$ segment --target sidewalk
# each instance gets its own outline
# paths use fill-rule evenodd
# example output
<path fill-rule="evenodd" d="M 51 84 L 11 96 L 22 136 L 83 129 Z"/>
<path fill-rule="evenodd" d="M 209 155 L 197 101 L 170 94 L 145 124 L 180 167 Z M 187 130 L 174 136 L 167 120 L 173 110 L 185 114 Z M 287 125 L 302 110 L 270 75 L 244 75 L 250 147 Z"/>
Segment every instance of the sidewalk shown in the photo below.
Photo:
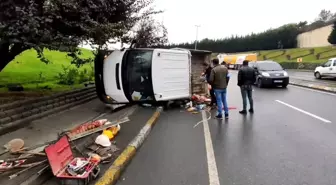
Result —
<path fill-rule="evenodd" d="M 64 112 L 48 117 L 32 122 L 28 127 L 17 130 L 17 131 L 0 136 L 0 145 L 2 146 L 12 139 L 17 138 L 24 139 L 26 147 L 33 146 L 57 139 L 58 134 L 63 131 L 85 122 L 92 121 L 92 119 L 107 119 L 113 121 L 128 116 L 131 121 L 121 124 L 121 131 L 114 140 L 116 141 L 116 146 L 120 149 L 111 160 L 111 163 L 100 165 L 101 169 L 101 176 L 120 153 L 136 135 L 146 122 L 152 115 L 156 109 L 150 108 L 146 109 L 135 106 L 124 108 L 117 112 L 113 113 L 102 103 L 97 99 L 94 100 L 68 111 Z M 8 177 L 4 176 L 0 176 L 0 184 L 13 185 L 19 185 L 30 177 L 36 174 L 39 169 L 36 169 L 21 175 L 12 180 L 8 180 Z M 75 145 L 81 150 L 83 150 L 86 143 L 90 142 L 95 139 L 89 136 L 89 137 L 76 141 Z M 49 185 L 59 183 L 52 178 L 43 183 Z M 0 159 L 8 158 L 8 155 L 3 155 Z M 47 177 L 52 177 L 49 170 Z M 41 183 L 35 182 L 31 184 L 38 185 Z M 1 147 L 0 152 L 4 151 L 4 147 Z"/>
<path fill-rule="evenodd" d="M 292 85 L 303 87 L 309 88 L 317 90 L 325 91 L 327 92 L 336 93 L 336 84 L 330 83 L 326 83 L 322 81 L 321 82 L 309 80 L 293 78 L 290 78 L 290 82 L 288 82 Z"/>

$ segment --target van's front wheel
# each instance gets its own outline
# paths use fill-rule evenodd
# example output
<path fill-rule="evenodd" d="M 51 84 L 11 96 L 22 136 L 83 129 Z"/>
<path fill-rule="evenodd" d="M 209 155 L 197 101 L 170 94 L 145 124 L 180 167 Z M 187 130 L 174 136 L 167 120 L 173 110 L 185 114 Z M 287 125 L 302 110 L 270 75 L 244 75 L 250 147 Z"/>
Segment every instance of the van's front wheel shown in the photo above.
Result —
<path fill-rule="evenodd" d="M 315 72 L 314 76 L 315 76 L 316 79 L 321 79 L 321 74 L 319 72 Z"/>

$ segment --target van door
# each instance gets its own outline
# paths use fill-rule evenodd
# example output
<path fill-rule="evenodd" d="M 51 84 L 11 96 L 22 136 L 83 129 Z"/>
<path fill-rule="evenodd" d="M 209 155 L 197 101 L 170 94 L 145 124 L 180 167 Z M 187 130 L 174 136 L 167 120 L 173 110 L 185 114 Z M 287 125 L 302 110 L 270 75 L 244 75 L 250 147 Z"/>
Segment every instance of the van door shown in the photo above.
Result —
<path fill-rule="evenodd" d="M 321 75 L 326 76 L 330 76 L 332 73 L 332 60 L 327 60 L 329 61 L 325 63 L 322 67 L 320 71 Z"/>
<path fill-rule="evenodd" d="M 188 51 L 179 50 L 161 49 L 155 49 L 153 53 L 152 64 L 152 79 L 154 95 L 156 101 L 164 101 L 169 100 L 189 98 L 191 94 L 191 65 L 191 56 Z"/>
<path fill-rule="evenodd" d="M 154 96 L 152 84 L 152 73 L 151 75 L 153 49 L 130 49 L 125 53 L 125 57 L 123 58 L 122 71 L 122 84 L 125 95 L 130 102 L 141 102 L 152 101 L 154 100 Z"/>
<path fill-rule="evenodd" d="M 331 76 L 336 77 L 336 59 L 333 60 L 332 69 Z"/>

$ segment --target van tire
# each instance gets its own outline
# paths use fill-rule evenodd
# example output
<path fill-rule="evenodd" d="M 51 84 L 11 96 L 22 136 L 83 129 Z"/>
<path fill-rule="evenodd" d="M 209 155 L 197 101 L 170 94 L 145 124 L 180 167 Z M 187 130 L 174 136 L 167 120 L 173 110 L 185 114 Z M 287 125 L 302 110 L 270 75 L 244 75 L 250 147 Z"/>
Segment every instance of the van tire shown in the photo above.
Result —
<path fill-rule="evenodd" d="M 322 76 L 321 75 L 319 72 L 315 72 L 314 75 L 316 79 L 321 79 Z"/>

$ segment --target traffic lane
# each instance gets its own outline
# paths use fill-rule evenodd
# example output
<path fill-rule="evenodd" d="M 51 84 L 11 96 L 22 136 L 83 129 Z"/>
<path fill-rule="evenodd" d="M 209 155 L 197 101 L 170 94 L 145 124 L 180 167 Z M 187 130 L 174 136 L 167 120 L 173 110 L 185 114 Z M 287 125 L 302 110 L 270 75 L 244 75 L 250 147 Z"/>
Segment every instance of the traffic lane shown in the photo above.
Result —
<path fill-rule="evenodd" d="M 288 70 L 288 71 L 290 78 L 306 80 L 318 83 L 322 83 L 326 84 L 330 83 L 331 84 L 336 84 L 336 78 L 332 78 L 328 77 L 320 79 L 316 79 L 314 76 L 314 72 L 313 71 L 309 72 L 303 71 L 292 71 Z"/>
<path fill-rule="evenodd" d="M 207 168 L 204 138 L 202 124 L 200 124 L 194 128 L 195 124 L 202 120 L 201 114 L 192 114 L 182 109 L 175 109 L 162 112 L 162 113 L 156 124 L 148 137 L 130 164 L 125 171 L 117 184 L 120 185 L 128 185 L 132 184 L 143 185 L 154 185 L 189 184 L 198 185 L 209 184 L 208 172 Z"/>
<path fill-rule="evenodd" d="M 314 76 L 314 71 L 299 71 L 291 70 L 287 70 L 288 74 L 290 74 L 292 76 L 304 77 L 308 79 L 315 79 Z"/>
<path fill-rule="evenodd" d="M 336 119 L 334 107 L 336 103 L 336 94 L 322 92 L 294 86 L 288 86 L 287 89 L 277 88 L 262 88 L 264 89 L 255 88 L 255 95 L 258 99 L 262 98 L 266 101 L 276 101 L 278 100 L 294 107 L 290 110 L 298 112 L 295 108 L 308 112 L 313 115 L 320 117 L 329 121 L 336 124 Z M 282 106 L 287 106 L 283 104 Z"/>
<path fill-rule="evenodd" d="M 267 102 L 279 100 L 290 105 L 318 116 L 330 121 L 336 123 L 336 117 L 334 114 L 333 106 L 336 102 L 336 94 L 318 91 L 300 87 L 292 86 L 291 85 L 286 88 L 275 87 L 267 88 L 261 88 L 253 87 L 253 96 L 256 103 L 255 111 L 258 111 L 258 102 Z M 239 87 L 237 85 L 237 73 L 235 72 L 231 72 L 231 76 L 230 83 L 228 89 L 228 102 L 229 106 L 241 107 L 242 103 L 240 91 Z M 294 112 L 298 110 L 293 109 Z"/>
<path fill-rule="evenodd" d="M 229 120 L 225 121 L 220 121 L 213 119 L 209 120 L 209 124 L 216 158 L 219 176 L 221 184 L 231 185 L 262 184 L 270 184 L 274 185 L 281 184 L 319 184 L 330 185 L 335 184 L 336 180 L 334 175 L 336 156 L 335 154 L 336 144 L 332 141 L 336 139 L 335 134 L 329 129 L 321 125 L 318 121 L 275 102 L 270 98 L 263 99 L 255 98 L 256 113 L 252 115 L 242 116 L 235 111 L 231 111 Z M 232 98 L 228 97 L 228 101 L 235 102 Z M 254 97 L 260 97 L 256 93 Z M 268 96 L 272 96 L 272 92 Z"/>

